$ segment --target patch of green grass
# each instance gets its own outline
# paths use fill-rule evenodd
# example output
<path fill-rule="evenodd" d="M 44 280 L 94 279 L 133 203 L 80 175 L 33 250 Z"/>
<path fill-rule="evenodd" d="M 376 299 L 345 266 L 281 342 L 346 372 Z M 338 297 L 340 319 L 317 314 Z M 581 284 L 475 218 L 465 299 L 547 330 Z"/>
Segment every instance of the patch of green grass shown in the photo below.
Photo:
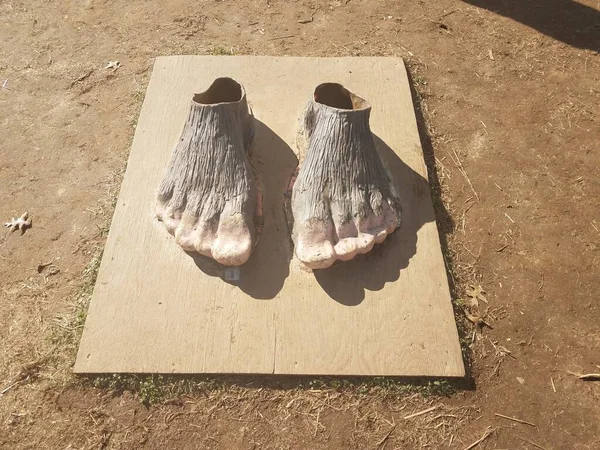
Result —
<path fill-rule="evenodd" d="M 307 383 L 308 387 L 314 389 L 332 389 L 347 391 L 353 391 L 359 394 L 390 395 L 405 395 L 418 393 L 425 397 L 436 396 L 448 396 L 460 389 L 460 382 L 447 379 L 431 380 L 433 379 L 412 378 L 374 377 L 363 379 L 330 379 L 322 378 L 311 380 Z"/>
<path fill-rule="evenodd" d="M 83 272 L 83 280 L 76 300 L 74 322 L 73 327 L 78 330 L 75 337 L 75 338 L 78 343 L 87 315 L 87 311 L 96 281 L 102 257 L 103 250 L 99 247 L 97 247 L 93 250 L 93 254 L 92 258 Z M 105 236 L 108 230 L 108 226 L 105 232 L 104 228 L 100 230 L 102 236 Z"/>
<path fill-rule="evenodd" d="M 145 96 L 146 86 L 146 84 L 136 83 L 132 92 L 132 95 L 136 103 L 141 103 L 143 100 Z"/>
<path fill-rule="evenodd" d="M 93 386 L 108 390 L 116 396 L 128 391 L 138 396 L 141 402 L 148 406 L 158 404 L 168 399 L 185 395 L 192 396 L 201 392 L 226 392 L 232 390 L 254 388 L 293 391 L 331 390 L 332 389 L 352 395 L 365 395 L 373 397 L 401 397 L 414 394 L 419 394 L 424 397 L 448 397 L 462 388 L 459 381 L 443 379 L 401 378 L 379 377 L 355 379 L 333 378 L 306 378 L 302 377 L 284 378 L 271 376 L 246 378 L 192 376 L 108 374 L 87 377 Z"/>
<path fill-rule="evenodd" d="M 120 395 L 127 391 L 137 396 L 141 402 L 147 406 L 159 404 L 168 399 L 185 395 L 193 395 L 202 392 L 212 392 L 223 391 L 232 386 L 240 386 L 223 379 L 193 376 L 186 376 L 151 374 L 140 375 L 132 374 L 104 374 L 86 376 L 82 381 L 87 382 L 97 388 L 104 389 L 116 396 Z"/>
<path fill-rule="evenodd" d="M 222 46 L 215 46 L 210 49 L 209 54 L 217 56 L 220 55 L 227 55 L 232 56 L 230 55 L 235 55 L 236 53 L 233 47 L 232 47 L 228 49 Z"/>
<path fill-rule="evenodd" d="M 161 375 L 153 375 L 139 376 L 123 374 L 112 374 L 110 375 L 101 375 L 92 379 L 92 383 L 95 387 L 109 390 L 115 395 L 121 395 L 123 392 L 128 391 L 136 393 L 142 403 L 148 406 L 160 403 L 166 396 L 165 384 Z"/>

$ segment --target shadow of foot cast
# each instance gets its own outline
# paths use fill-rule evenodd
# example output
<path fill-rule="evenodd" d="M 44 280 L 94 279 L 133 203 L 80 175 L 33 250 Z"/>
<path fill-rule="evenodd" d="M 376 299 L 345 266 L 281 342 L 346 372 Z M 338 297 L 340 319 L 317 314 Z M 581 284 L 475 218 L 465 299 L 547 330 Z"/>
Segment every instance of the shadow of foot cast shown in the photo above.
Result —
<path fill-rule="evenodd" d="M 347 306 L 357 305 L 365 298 L 365 290 L 381 290 L 386 283 L 397 280 L 416 252 L 418 230 L 426 223 L 436 220 L 431 205 L 427 180 L 407 166 L 386 143 L 372 133 L 369 127 L 370 104 L 335 82 L 319 85 L 303 116 L 297 142 L 298 158 L 289 146 L 267 126 L 254 118 L 247 104 L 243 87 L 231 79 L 220 78 L 208 90 L 194 96 L 187 120 L 158 193 L 156 215 L 201 271 L 237 287 L 255 299 L 272 299 L 278 294 L 289 274 L 293 253 L 307 269 L 313 269 L 315 279 L 331 298 Z M 286 188 L 291 189 L 291 220 L 284 210 Z"/>
<path fill-rule="evenodd" d="M 332 267 L 314 272 L 316 280 L 331 298 L 346 306 L 356 306 L 364 300 L 365 290 L 374 291 L 382 290 L 386 283 L 398 280 L 402 270 L 408 267 L 411 258 L 416 254 L 417 244 L 417 233 L 424 224 L 435 220 L 434 210 L 427 198 L 430 194 L 428 181 L 402 161 L 392 149 L 378 137 L 374 136 L 377 148 L 396 185 L 396 190 L 402 202 L 402 222 L 400 228 L 389 236 L 383 244 L 375 246 L 369 253 L 361 255 L 350 261 L 336 264 Z"/>

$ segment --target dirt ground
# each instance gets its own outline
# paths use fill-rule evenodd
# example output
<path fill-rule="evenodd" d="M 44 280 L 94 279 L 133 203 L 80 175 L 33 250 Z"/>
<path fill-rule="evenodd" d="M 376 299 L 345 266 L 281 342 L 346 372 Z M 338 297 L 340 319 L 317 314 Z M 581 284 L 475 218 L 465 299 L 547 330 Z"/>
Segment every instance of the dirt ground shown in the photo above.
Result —
<path fill-rule="evenodd" d="M 28 210 L 34 226 L 24 233 L 0 233 L 0 393 L 0 447 L 4 449 L 231 449 L 414 449 L 419 448 L 600 449 L 600 382 L 581 380 L 574 374 L 600 372 L 600 126 L 600 6 L 596 0 L 543 0 L 335 1 L 217 0 L 160 2 L 75 0 L 68 2 L 4 0 L 0 2 L 0 218 L 3 222 Z M 172 54 L 241 54 L 319 56 L 402 56 L 412 76 L 417 113 L 469 376 L 461 381 L 337 380 L 268 378 L 162 379 L 158 377 L 81 379 L 70 373 L 86 308 L 154 57 Z M 479 330 L 465 318 L 463 310 L 492 325 Z M 119 69 L 105 68 L 110 61 L 120 61 Z"/>

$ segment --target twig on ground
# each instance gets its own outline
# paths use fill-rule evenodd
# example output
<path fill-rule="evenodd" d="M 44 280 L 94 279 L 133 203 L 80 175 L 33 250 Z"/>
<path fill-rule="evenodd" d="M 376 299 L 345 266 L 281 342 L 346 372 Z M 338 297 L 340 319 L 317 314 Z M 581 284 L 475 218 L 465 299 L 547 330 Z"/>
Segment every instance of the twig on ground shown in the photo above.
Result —
<path fill-rule="evenodd" d="M 600 381 L 600 373 L 590 373 L 584 374 L 567 371 L 568 373 L 577 377 L 582 380 L 587 381 Z"/>
<path fill-rule="evenodd" d="M 529 440 L 521 437 L 517 435 L 515 435 L 517 438 L 538 448 L 544 450 L 548 450 L 547 448 L 535 443 L 535 442 Z"/>
<path fill-rule="evenodd" d="M 71 83 L 69 87 L 71 88 L 72 87 L 77 83 L 82 81 L 89 77 L 94 71 L 94 68 L 90 68 L 87 72 L 80 76 L 76 79 L 73 81 Z"/>
<path fill-rule="evenodd" d="M 472 252 L 463 244 L 462 245 L 465 249 L 473 258 L 478 259 L 479 259 L 480 255 L 476 255 Z"/>
<path fill-rule="evenodd" d="M 496 416 L 509 420 L 523 424 L 526 424 L 534 427 L 536 428 L 538 427 L 534 424 L 530 422 L 520 419 L 513 417 L 512 417 L 497 413 L 495 413 Z"/>
<path fill-rule="evenodd" d="M 6 393 L 11 389 L 19 384 L 19 382 L 16 382 L 11 384 L 1 391 L 0 390 L 0 395 L 2 395 Z"/>
<path fill-rule="evenodd" d="M 465 450 L 470 450 L 472 449 L 484 441 L 492 434 L 498 429 L 496 428 L 492 428 L 488 426 L 487 430 L 486 431 L 483 436 L 476 441 L 472 443 L 472 444 L 465 448 Z"/>
<path fill-rule="evenodd" d="M 375 448 L 377 449 L 384 444 L 391 435 L 395 429 L 396 427 L 395 423 L 391 428 L 384 436 L 384 437 L 377 442 Z"/>
<path fill-rule="evenodd" d="M 552 388 L 555 394 L 557 392 L 556 389 L 552 376 L 551 378 L 551 382 Z"/>
<path fill-rule="evenodd" d="M 452 14 L 455 12 L 461 10 L 458 8 L 454 8 L 456 9 L 451 10 L 448 12 L 447 12 L 440 16 L 440 19 Z"/>
<path fill-rule="evenodd" d="M 181 411 L 177 412 L 169 412 L 165 415 L 164 422 L 166 424 L 167 424 L 177 417 L 186 414 L 191 414 L 189 413 Z"/>
<path fill-rule="evenodd" d="M 428 413 L 433 411 L 439 408 L 439 404 L 438 406 L 434 406 L 429 408 L 410 415 L 404 417 L 405 420 L 409 419 Z"/>
<path fill-rule="evenodd" d="M 293 37 L 297 36 L 295 34 L 291 34 L 291 35 L 280 36 L 267 39 L 267 41 L 270 41 L 284 39 Z"/>
<path fill-rule="evenodd" d="M 319 429 L 320 424 L 319 422 L 321 409 L 318 409 L 317 412 L 315 426 L 313 437 L 316 437 L 317 434 Z"/>
<path fill-rule="evenodd" d="M 452 151 L 457 159 L 455 160 L 451 157 L 454 161 L 455 164 L 469 185 L 477 200 L 480 201 L 480 198 L 478 194 L 475 190 L 472 184 L 470 179 L 467 174 L 462 163 L 455 150 L 453 148 Z"/>

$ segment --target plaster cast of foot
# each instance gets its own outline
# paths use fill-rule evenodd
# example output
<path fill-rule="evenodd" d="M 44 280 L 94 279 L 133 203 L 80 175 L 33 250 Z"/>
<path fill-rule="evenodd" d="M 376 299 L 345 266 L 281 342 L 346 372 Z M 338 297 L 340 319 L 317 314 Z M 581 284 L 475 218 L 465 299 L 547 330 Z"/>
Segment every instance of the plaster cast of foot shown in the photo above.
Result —
<path fill-rule="evenodd" d="M 337 260 L 345 261 L 370 251 L 375 244 L 381 243 L 400 226 L 401 212 L 400 200 L 395 191 L 376 148 L 374 138 L 369 127 L 370 106 L 367 102 L 339 84 L 325 83 L 315 88 L 314 97 L 304 111 L 299 138 L 300 153 L 305 155 L 293 186 L 292 197 L 292 210 L 294 221 L 292 236 L 297 257 L 309 268 L 318 269 L 329 267 Z"/>
<path fill-rule="evenodd" d="M 198 253 L 213 258 L 224 265 L 237 266 L 247 261 L 258 240 L 260 221 L 262 216 L 261 199 L 248 153 L 253 135 L 253 118 L 247 103 L 245 91 L 240 84 L 229 78 L 218 78 L 206 92 L 194 95 L 183 131 L 173 153 L 171 161 L 158 193 L 156 215 L 184 250 Z"/>

